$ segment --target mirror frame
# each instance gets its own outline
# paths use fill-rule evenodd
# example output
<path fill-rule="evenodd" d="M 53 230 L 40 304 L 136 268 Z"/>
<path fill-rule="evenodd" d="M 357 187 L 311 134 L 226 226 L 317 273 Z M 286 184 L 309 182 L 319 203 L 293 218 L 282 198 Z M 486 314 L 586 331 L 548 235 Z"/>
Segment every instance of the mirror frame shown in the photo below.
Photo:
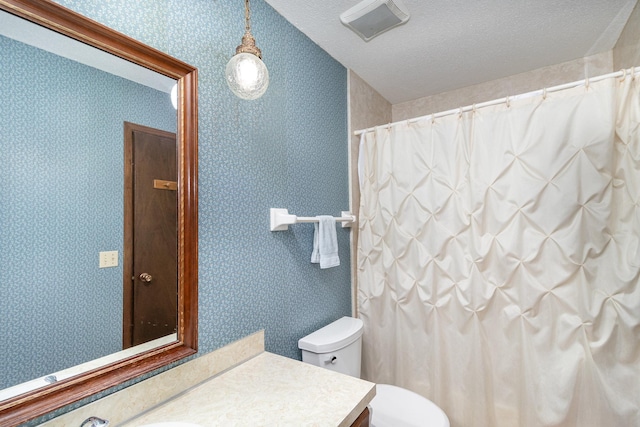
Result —
<path fill-rule="evenodd" d="M 11 426 L 20 424 L 107 389 L 197 353 L 197 243 L 197 73 L 198 69 L 49 0 L 0 0 L 0 9 L 174 79 L 178 80 L 179 93 L 177 118 L 178 156 L 178 308 L 177 341 L 58 382 L 42 388 L 0 402 L 0 425 Z"/>

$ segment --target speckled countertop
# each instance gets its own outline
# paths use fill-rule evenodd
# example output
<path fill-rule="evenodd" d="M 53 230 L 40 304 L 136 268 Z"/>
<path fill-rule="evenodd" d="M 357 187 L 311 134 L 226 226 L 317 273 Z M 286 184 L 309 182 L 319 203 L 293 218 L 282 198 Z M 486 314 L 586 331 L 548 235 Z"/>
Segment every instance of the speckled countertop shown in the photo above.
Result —
<path fill-rule="evenodd" d="M 162 422 L 189 422 L 205 426 L 350 426 L 365 408 L 375 394 L 375 384 L 270 353 L 264 352 L 232 369 L 214 377 L 124 424 L 127 427 L 133 427 Z"/>

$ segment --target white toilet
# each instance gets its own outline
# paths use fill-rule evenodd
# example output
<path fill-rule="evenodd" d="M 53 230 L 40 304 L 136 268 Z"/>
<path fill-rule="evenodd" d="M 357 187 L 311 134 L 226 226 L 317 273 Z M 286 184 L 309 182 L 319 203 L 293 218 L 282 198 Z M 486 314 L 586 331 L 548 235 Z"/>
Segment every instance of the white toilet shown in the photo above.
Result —
<path fill-rule="evenodd" d="M 363 322 L 359 319 L 348 317 L 344 317 L 298 340 L 298 346 L 302 351 L 303 362 L 308 363 L 356 377 L 360 377 Z M 383 384 L 376 384 L 376 395 L 369 405 L 371 414 L 370 425 L 374 427 L 451 427 L 446 415 L 439 407 L 429 400 L 411 391 L 395 386 Z"/>

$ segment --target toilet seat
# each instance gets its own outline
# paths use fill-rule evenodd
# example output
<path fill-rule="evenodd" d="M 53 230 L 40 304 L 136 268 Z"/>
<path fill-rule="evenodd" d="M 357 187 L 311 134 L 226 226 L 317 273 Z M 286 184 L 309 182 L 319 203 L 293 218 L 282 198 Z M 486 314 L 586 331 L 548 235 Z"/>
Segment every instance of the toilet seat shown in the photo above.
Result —
<path fill-rule="evenodd" d="M 371 412 L 371 417 L 370 421 L 371 427 L 450 427 L 449 421 L 446 415 L 439 407 L 429 400 L 418 394 L 406 389 L 391 385 L 383 384 L 376 384 L 376 395 L 370 403 L 369 407 Z"/>

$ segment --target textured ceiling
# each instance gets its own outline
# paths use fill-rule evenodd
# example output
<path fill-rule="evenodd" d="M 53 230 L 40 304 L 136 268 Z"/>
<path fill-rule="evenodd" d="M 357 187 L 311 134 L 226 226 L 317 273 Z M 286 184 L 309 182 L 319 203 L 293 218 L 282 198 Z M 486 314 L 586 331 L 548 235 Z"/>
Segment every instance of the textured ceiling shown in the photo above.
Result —
<path fill-rule="evenodd" d="M 393 104 L 402 102 L 512 75 L 610 50 L 615 44 L 637 0 L 484 0 L 480 1 L 466 0 L 437 1 L 431 0 L 401 0 L 411 14 L 410 21 L 366 42 L 342 24 L 338 16 L 361 0 L 334 0 L 312 1 L 288 0 L 266 0 L 274 9 L 338 61 L 355 72 Z"/>

